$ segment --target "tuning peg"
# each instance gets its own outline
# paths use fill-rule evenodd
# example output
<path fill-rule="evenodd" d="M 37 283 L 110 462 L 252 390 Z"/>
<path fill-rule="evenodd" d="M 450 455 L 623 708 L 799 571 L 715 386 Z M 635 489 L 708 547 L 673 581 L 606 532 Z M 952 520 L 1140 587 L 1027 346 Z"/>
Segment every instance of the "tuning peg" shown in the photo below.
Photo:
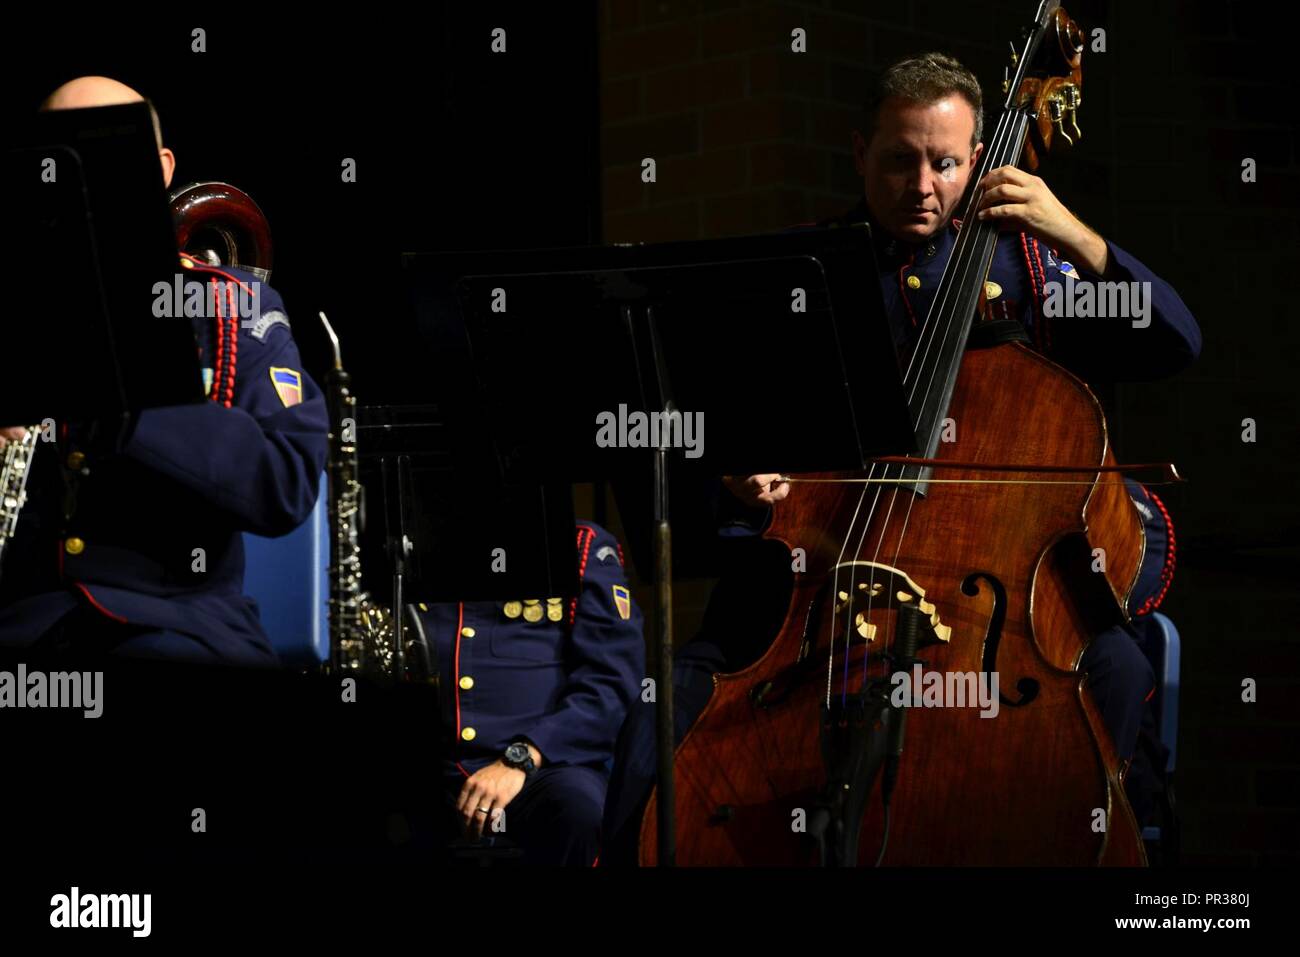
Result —
<path fill-rule="evenodd" d="M 1018 54 L 1013 43 L 1009 41 L 1011 64 L 1014 68 L 1018 63 Z"/>
<path fill-rule="evenodd" d="M 1009 76 L 1009 68 L 1004 66 L 1004 77 L 1002 83 L 1002 91 L 1004 95 L 1009 92 L 1010 79 Z"/>
<path fill-rule="evenodd" d="M 1081 131 L 1077 122 L 1077 110 L 1081 102 L 1081 94 L 1077 86 L 1073 84 L 1066 84 L 1061 87 L 1060 93 L 1064 104 L 1065 110 L 1070 116 L 1070 124 L 1074 132 L 1072 143 L 1081 138 Z"/>
<path fill-rule="evenodd" d="M 1053 94 L 1047 101 L 1051 121 L 1057 134 L 1065 140 L 1067 144 L 1073 145 L 1074 139 L 1065 132 L 1063 121 L 1065 110 L 1062 98 L 1059 94 Z"/>

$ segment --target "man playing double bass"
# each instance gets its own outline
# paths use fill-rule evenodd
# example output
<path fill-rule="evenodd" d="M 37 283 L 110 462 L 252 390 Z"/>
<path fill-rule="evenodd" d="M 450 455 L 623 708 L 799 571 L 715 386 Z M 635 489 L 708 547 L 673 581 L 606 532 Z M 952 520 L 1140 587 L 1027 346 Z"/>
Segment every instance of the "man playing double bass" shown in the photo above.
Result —
<path fill-rule="evenodd" d="M 1149 379 L 1175 374 L 1196 359 L 1202 342 L 1196 322 L 1175 291 L 1132 256 L 1084 224 L 1059 201 L 1043 180 L 1010 165 L 987 173 L 976 215 L 1003 228 L 986 284 L 985 320 L 1002 320 L 1037 349 L 1086 379 Z M 864 198 L 848 213 L 821 226 L 870 222 L 879 280 L 899 356 L 911 353 L 962 224 L 952 218 L 983 149 L 983 97 L 976 76 L 951 57 L 933 53 L 899 61 L 884 71 L 866 104 L 862 129 L 851 134 L 855 166 L 864 183 Z M 701 633 L 676 654 L 674 677 L 676 741 L 680 742 L 712 695 L 714 674 L 739 671 L 762 655 L 786 611 L 789 581 L 775 582 L 755 553 L 758 536 L 790 489 L 774 473 L 725 478 L 721 525 L 738 558 L 712 595 Z M 1132 631 L 1117 625 L 1092 638 L 1079 664 L 1123 764 L 1132 760 L 1155 676 Z M 642 808 L 653 784 L 655 757 L 653 708 L 635 704 L 623 731 L 606 813 L 605 863 L 634 862 Z M 1131 481 L 1128 488 L 1148 526 L 1148 548 L 1130 604 L 1133 612 L 1153 611 L 1172 571 L 1163 551 L 1165 511 L 1152 494 Z M 1075 283 L 1136 283 L 1129 301 L 1144 313 L 1137 318 L 1059 318 L 1060 310 L 1045 307 L 1048 297 Z M 1139 818 L 1144 804 L 1131 775 L 1127 782 Z"/>

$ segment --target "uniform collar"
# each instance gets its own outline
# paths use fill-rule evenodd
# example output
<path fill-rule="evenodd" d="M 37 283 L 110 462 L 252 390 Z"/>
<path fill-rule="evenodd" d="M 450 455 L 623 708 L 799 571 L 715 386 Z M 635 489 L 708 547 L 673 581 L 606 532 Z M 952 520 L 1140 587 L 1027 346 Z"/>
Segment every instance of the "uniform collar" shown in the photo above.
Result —
<path fill-rule="evenodd" d="M 955 220 L 950 220 L 947 226 L 922 243 L 911 243 L 897 239 L 880 226 L 868 207 L 864 197 L 842 215 L 825 222 L 824 225 L 844 225 L 865 222 L 871 226 L 877 260 L 882 267 L 915 261 L 924 261 L 932 258 L 945 248 L 950 236 L 955 236 L 959 225 Z"/>

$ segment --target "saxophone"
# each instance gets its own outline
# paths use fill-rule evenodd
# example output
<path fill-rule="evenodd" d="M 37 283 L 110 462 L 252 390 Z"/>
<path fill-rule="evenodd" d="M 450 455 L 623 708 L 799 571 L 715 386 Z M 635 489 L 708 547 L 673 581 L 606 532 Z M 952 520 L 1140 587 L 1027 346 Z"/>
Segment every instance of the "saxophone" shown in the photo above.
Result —
<path fill-rule="evenodd" d="M 362 586 L 359 539 L 362 513 L 362 495 L 355 438 L 356 420 L 356 400 L 350 389 L 350 378 L 342 366 L 339 340 L 323 311 L 319 316 L 331 342 L 335 361 L 326 380 L 331 422 L 329 437 L 329 514 L 331 529 L 329 620 L 332 670 L 337 674 L 362 673 L 404 677 L 395 659 L 400 627 L 389 609 L 373 601 Z"/>
<path fill-rule="evenodd" d="M 6 443 L 3 454 L 3 463 L 0 467 L 0 561 L 3 560 L 4 551 L 15 531 L 19 515 L 26 500 L 26 486 L 37 439 L 40 433 L 40 425 L 28 427 L 22 440 L 10 440 Z"/>

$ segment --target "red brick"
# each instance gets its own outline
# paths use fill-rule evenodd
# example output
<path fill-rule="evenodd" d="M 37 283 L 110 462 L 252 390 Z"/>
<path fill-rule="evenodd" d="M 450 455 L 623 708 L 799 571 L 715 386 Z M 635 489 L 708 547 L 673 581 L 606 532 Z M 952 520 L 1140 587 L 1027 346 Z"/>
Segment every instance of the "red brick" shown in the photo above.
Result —
<path fill-rule="evenodd" d="M 873 54 L 867 61 L 882 67 L 900 57 L 927 52 L 938 45 L 932 41 L 926 41 L 913 31 L 874 30 L 871 35 L 873 46 Z"/>
<path fill-rule="evenodd" d="M 860 195 L 837 193 L 811 195 L 809 199 L 809 222 L 815 222 L 841 215 L 856 203 Z"/>
<path fill-rule="evenodd" d="M 604 0 L 601 6 L 601 34 L 621 33 L 635 29 L 639 25 L 638 10 L 638 0 Z"/>
<path fill-rule="evenodd" d="M 851 107 L 818 104 L 814 104 L 809 109 L 810 142 L 824 145 L 843 150 L 851 148 L 851 132 L 861 125 L 861 111 Z"/>
<path fill-rule="evenodd" d="M 758 100 L 748 100 L 706 111 L 701 119 L 702 146 L 706 149 L 778 139 L 801 139 L 804 131 L 804 111 L 800 105 L 769 98 Z"/>
<path fill-rule="evenodd" d="M 701 0 L 640 0 L 640 14 L 642 23 L 649 25 L 683 21 L 697 17 L 700 12 Z M 716 5 L 710 2 L 710 6 Z"/>
<path fill-rule="evenodd" d="M 741 148 L 734 147 L 702 154 L 667 158 L 657 166 L 657 183 L 649 184 L 648 194 L 651 204 L 684 198 L 734 192 L 748 188 L 745 151 Z"/>
<path fill-rule="evenodd" d="M 806 26 L 808 55 L 828 55 L 863 62 L 871 53 L 869 25 L 860 18 L 820 12 L 812 12 L 805 22 L 796 25 Z M 788 38 L 785 49 L 789 50 Z"/>
<path fill-rule="evenodd" d="M 690 201 L 638 210 L 606 214 L 603 218 L 603 233 L 605 242 L 648 242 L 682 240 L 699 238 L 698 217 L 698 203 Z"/>
<path fill-rule="evenodd" d="M 915 6 L 911 3 L 865 3 L 861 0 L 829 0 L 828 6 L 835 12 L 865 18 L 872 24 L 883 25 L 910 25 Z"/>
<path fill-rule="evenodd" d="M 695 21 L 611 36 L 601 46 L 601 72 L 607 78 L 636 74 L 689 62 L 696 58 L 699 45 L 699 29 Z"/>
<path fill-rule="evenodd" d="M 644 205 L 646 186 L 641 180 L 640 165 L 624 164 L 602 170 L 602 210 L 613 211 L 640 207 Z"/>
<path fill-rule="evenodd" d="M 641 77 L 629 77 L 624 79 L 605 82 L 601 84 L 600 93 L 601 120 L 602 126 L 634 119 L 642 114 L 641 97 Z"/>
<path fill-rule="evenodd" d="M 646 76 L 645 113 L 649 115 L 682 111 L 704 105 L 742 98 L 745 94 L 744 62 L 739 58 L 725 58 L 652 73 Z"/>
<path fill-rule="evenodd" d="M 694 152 L 698 145 L 698 120 L 693 114 L 642 121 L 602 129 L 602 165 L 608 166 L 631 162 L 638 163 L 645 157 L 660 159 L 665 156 Z"/>
<path fill-rule="evenodd" d="M 809 55 L 779 50 L 759 50 L 748 56 L 749 95 L 777 94 L 821 97 L 825 95 L 827 86 L 827 67 L 822 59 Z"/>
<path fill-rule="evenodd" d="M 862 196 L 864 187 L 862 178 L 855 168 L 852 152 L 831 151 L 829 174 L 830 189 L 834 193 L 853 198 L 845 204 L 845 208 L 853 205 Z"/>
<path fill-rule="evenodd" d="M 822 150 L 791 144 L 770 144 L 750 146 L 750 165 L 752 185 L 757 188 L 775 185 L 806 187 L 820 189 L 825 187 L 827 176 L 828 153 Z"/>
<path fill-rule="evenodd" d="M 870 74 L 868 70 L 859 66 L 836 63 L 829 66 L 829 97 L 837 102 L 859 106 L 865 102 L 869 91 Z"/>
<path fill-rule="evenodd" d="M 793 224 L 807 221 L 807 203 L 803 191 L 779 188 L 760 191 L 748 191 L 739 195 L 709 198 L 704 201 L 703 235 L 707 237 L 753 234 L 785 228 Z"/>
<path fill-rule="evenodd" d="M 789 49 L 790 30 L 799 24 L 801 13 L 799 8 L 781 4 L 764 3 L 756 7 L 706 18 L 701 21 L 701 51 L 705 58 L 723 56 L 760 49 Z"/>

